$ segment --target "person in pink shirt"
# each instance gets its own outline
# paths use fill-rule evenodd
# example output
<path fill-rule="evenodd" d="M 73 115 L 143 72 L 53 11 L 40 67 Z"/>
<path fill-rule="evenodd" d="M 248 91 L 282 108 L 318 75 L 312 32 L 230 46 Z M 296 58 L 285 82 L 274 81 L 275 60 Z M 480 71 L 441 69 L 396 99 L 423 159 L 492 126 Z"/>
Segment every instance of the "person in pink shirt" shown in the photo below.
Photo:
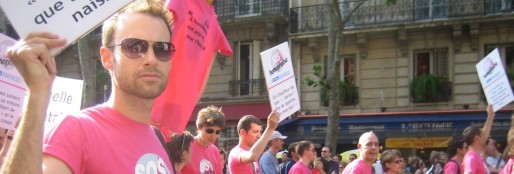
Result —
<path fill-rule="evenodd" d="M 289 174 L 311 174 L 312 172 L 308 165 L 313 162 L 316 158 L 316 153 L 314 144 L 310 141 L 304 141 L 306 140 L 298 142 L 298 143 L 296 147 L 296 151 L 298 154 L 300 158 L 300 160 L 295 163 L 292 167 L 289 172 Z"/>
<path fill-rule="evenodd" d="M 486 164 L 480 154 L 484 151 L 485 144 L 489 136 L 491 128 L 495 115 L 493 111 L 492 105 L 487 106 L 487 118 L 482 128 L 476 125 L 468 126 L 463 132 L 463 137 L 465 141 L 468 145 L 468 151 L 465 155 L 463 159 L 462 166 L 465 174 L 485 174 L 487 170 L 486 169 Z"/>
<path fill-rule="evenodd" d="M 220 162 L 220 157 L 219 150 L 214 144 L 217 140 L 225 126 L 225 118 L 224 114 L 221 109 L 214 106 L 209 106 L 199 111 L 196 123 L 198 135 L 195 138 L 191 146 L 194 153 L 189 164 L 184 167 L 180 172 L 186 174 L 188 173 L 203 174 L 214 173 L 222 173 L 222 165 Z"/>
<path fill-rule="evenodd" d="M 242 117 L 239 121 L 237 127 L 238 132 L 239 136 L 239 144 L 234 147 L 230 152 L 228 162 L 229 173 L 234 174 L 259 174 L 259 168 L 258 161 L 272 135 L 272 134 L 278 125 L 279 119 L 279 113 L 273 110 L 268 117 L 267 122 L 267 127 L 261 137 L 262 126 L 260 119 L 252 115 L 247 115 Z"/>
<path fill-rule="evenodd" d="M 507 142 L 508 144 L 506 148 L 505 149 L 504 154 L 509 158 L 503 169 L 500 172 L 500 174 L 512 174 L 514 171 L 514 113 L 511 117 L 511 126 L 508 132 L 507 137 Z"/>
<path fill-rule="evenodd" d="M 135 0 L 105 21 L 102 30 L 102 45 L 100 49 L 100 59 L 104 68 L 109 72 L 112 84 L 112 92 L 107 102 L 65 117 L 43 137 L 44 124 L 51 94 L 52 85 L 57 73 L 55 59 L 50 55 L 49 50 L 64 45 L 67 41 L 54 34 L 46 32 L 31 33 L 10 48 L 7 54 L 22 76 L 28 87 L 22 119 L 15 135 L 13 144 L 0 173 L 26 173 L 35 174 L 44 173 L 75 174 L 132 173 L 173 173 L 171 164 L 164 149 L 149 122 L 154 99 L 162 93 L 167 84 L 174 47 L 171 41 L 170 13 L 163 5 L 161 0 Z"/>
<path fill-rule="evenodd" d="M 185 166 L 190 163 L 192 155 L 192 150 L 191 145 L 194 140 L 193 136 L 190 132 L 186 131 L 185 131 L 181 134 L 175 134 L 171 137 L 171 141 L 166 143 L 166 147 L 168 150 L 168 155 L 174 167 L 175 174 L 179 174 L 179 173 L 183 168 Z"/>
<path fill-rule="evenodd" d="M 374 133 L 370 131 L 362 134 L 359 139 L 358 145 L 357 146 L 360 151 L 360 155 L 359 158 L 353 161 L 346 166 L 342 174 L 368 174 L 372 173 L 373 169 L 373 165 L 375 162 L 379 153 L 379 146 L 378 137 Z"/>
<path fill-rule="evenodd" d="M 463 172 L 461 165 L 463 158 L 467 151 L 467 144 L 463 141 L 465 140 L 453 138 L 448 145 L 447 151 L 449 156 L 452 157 L 447 161 L 444 166 L 444 170 L 443 170 L 445 174 L 462 174 Z"/>

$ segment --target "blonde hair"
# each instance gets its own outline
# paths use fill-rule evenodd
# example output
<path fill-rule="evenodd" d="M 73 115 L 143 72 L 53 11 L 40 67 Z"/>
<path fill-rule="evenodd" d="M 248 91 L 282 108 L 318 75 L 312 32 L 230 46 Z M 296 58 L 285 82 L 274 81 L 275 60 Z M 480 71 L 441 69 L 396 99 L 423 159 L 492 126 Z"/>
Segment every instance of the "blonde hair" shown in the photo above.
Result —
<path fill-rule="evenodd" d="M 206 126 L 219 126 L 222 130 L 225 126 L 225 116 L 221 109 L 221 108 L 216 107 L 211 105 L 199 111 L 198 116 L 196 120 L 196 124 L 197 128 L 202 128 Z"/>
<path fill-rule="evenodd" d="M 147 14 L 151 16 L 161 18 L 165 23 L 170 33 L 170 40 L 171 38 L 171 31 L 172 15 L 167 8 L 163 4 L 162 0 L 136 0 L 127 6 L 112 16 L 103 23 L 102 32 L 102 47 L 108 47 L 113 44 L 113 40 L 114 40 L 113 36 L 116 30 L 116 24 L 118 23 L 118 19 L 122 14 L 131 13 L 136 13 Z"/>
<path fill-rule="evenodd" d="M 511 117 L 511 126 L 508 132 L 507 137 L 508 148 L 506 150 L 508 149 L 508 151 L 506 155 L 510 158 L 510 157 L 514 157 L 514 113 Z"/>

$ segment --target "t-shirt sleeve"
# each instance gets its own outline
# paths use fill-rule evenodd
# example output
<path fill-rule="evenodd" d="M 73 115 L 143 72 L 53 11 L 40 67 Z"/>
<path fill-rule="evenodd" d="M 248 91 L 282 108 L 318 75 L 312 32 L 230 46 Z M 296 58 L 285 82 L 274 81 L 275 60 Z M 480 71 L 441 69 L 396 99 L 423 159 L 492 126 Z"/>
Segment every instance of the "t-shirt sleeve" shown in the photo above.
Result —
<path fill-rule="evenodd" d="M 61 123 L 48 131 L 44 138 L 43 145 L 43 153 L 54 157 L 60 160 L 66 164 L 74 173 L 80 173 L 81 164 L 83 160 L 85 160 L 87 152 L 84 149 L 82 144 L 85 142 L 82 131 L 81 126 L 78 119 L 72 116 L 68 116 L 63 119 Z"/>
<path fill-rule="evenodd" d="M 470 172 L 470 173 L 474 173 L 476 172 L 476 168 L 479 164 L 480 165 L 477 159 L 474 158 L 476 157 L 469 157 L 469 158 L 464 160 L 463 163 L 464 169 L 463 173 Z"/>

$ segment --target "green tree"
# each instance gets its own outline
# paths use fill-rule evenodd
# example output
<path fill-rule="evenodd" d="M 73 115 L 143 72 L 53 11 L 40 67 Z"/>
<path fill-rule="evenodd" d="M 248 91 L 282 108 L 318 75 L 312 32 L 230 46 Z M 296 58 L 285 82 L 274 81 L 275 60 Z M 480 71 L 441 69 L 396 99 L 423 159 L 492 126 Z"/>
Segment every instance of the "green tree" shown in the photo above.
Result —
<path fill-rule="evenodd" d="M 329 93 L 329 105 L 327 121 L 327 128 L 326 132 L 325 145 L 330 147 L 334 153 L 336 152 L 339 121 L 340 106 L 339 93 L 339 82 L 340 76 L 338 72 L 340 62 L 339 57 L 340 43 L 343 38 L 343 31 L 347 22 L 358 8 L 368 0 L 357 0 L 355 5 L 344 18 L 341 14 L 341 10 L 339 7 L 339 0 L 326 0 L 330 8 L 330 14 L 328 30 L 328 41 L 327 76 L 327 85 Z M 397 0 L 387 0 L 385 4 L 394 4 Z"/>

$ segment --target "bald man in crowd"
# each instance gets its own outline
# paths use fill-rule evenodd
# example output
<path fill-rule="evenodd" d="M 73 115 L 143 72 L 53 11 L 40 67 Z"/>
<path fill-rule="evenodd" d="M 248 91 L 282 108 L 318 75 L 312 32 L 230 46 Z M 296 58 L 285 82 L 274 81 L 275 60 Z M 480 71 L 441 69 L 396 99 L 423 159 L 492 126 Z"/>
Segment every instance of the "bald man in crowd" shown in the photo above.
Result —
<path fill-rule="evenodd" d="M 366 132 L 361 135 L 357 146 L 360 152 L 359 158 L 355 160 L 348 164 L 342 173 L 345 174 L 369 174 L 373 172 L 373 164 L 376 160 L 379 153 L 379 143 L 378 138 L 371 130 L 370 132 Z"/>

